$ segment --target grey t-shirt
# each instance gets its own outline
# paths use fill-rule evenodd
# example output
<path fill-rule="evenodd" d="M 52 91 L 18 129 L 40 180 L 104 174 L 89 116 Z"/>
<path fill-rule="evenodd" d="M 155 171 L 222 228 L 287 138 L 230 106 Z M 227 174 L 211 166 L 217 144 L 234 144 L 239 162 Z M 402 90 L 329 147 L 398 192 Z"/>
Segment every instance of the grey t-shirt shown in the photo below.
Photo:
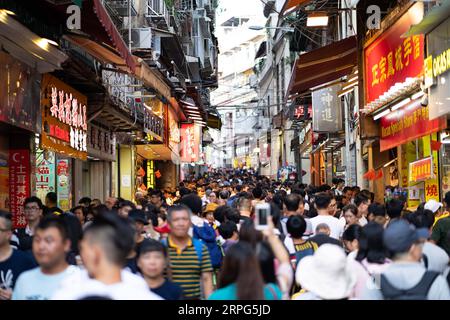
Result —
<path fill-rule="evenodd" d="M 422 264 L 418 263 L 410 263 L 398 262 L 396 263 L 392 263 L 383 273 L 391 284 L 396 288 L 404 290 L 412 288 L 417 285 L 422 278 L 426 270 Z M 441 275 L 439 275 L 432 284 L 428 293 L 427 300 L 450 300 L 450 290 L 445 278 Z M 364 292 L 362 298 L 365 300 L 383 300 L 383 296 L 377 284 L 372 283 L 372 285 L 367 287 Z"/>
<path fill-rule="evenodd" d="M 423 247 L 423 254 L 426 255 L 428 262 L 428 270 L 435 271 L 443 274 L 447 268 L 449 263 L 449 257 L 445 250 L 435 244 L 430 242 L 426 242 Z"/>

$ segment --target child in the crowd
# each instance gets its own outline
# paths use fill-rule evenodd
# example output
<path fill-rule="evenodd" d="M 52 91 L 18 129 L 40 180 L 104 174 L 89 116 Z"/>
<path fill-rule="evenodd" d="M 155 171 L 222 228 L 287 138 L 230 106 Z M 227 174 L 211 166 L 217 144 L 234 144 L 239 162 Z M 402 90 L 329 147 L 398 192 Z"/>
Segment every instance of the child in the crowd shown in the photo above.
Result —
<path fill-rule="evenodd" d="M 166 249 L 163 244 L 155 240 L 150 239 L 146 239 L 140 244 L 140 249 L 137 254 L 137 265 L 140 271 L 151 291 L 167 300 L 181 300 L 183 295 L 181 287 L 167 279 L 164 274 L 165 269 L 168 268 L 168 258 Z M 170 278 L 170 269 L 167 273 Z"/>
<path fill-rule="evenodd" d="M 218 229 L 220 234 L 225 240 L 225 241 L 222 245 L 222 247 L 224 255 L 225 255 L 230 246 L 234 244 L 238 241 L 239 236 L 238 235 L 238 231 L 236 223 L 232 221 L 226 221 L 226 222 L 220 225 Z"/>

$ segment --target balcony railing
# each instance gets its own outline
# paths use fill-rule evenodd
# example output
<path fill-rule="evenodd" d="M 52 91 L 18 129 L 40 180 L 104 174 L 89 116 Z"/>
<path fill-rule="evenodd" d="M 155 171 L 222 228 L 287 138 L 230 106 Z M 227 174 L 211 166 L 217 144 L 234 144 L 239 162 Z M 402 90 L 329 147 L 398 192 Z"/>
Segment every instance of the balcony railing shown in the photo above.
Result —
<path fill-rule="evenodd" d="M 165 0 L 148 0 L 147 11 L 147 17 L 151 19 L 151 20 L 156 26 L 161 27 L 167 29 L 171 26 L 170 19 L 171 13 L 172 15 L 173 8 L 167 7 Z"/>
<path fill-rule="evenodd" d="M 131 12 L 131 16 L 136 16 L 137 13 L 132 0 L 106 0 L 102 3 L 104 3 L 105 7 L 108 6 L 116 11 L 118 15 L 122 17 L 126 17 L 127 15 L 128 17 Z"/>

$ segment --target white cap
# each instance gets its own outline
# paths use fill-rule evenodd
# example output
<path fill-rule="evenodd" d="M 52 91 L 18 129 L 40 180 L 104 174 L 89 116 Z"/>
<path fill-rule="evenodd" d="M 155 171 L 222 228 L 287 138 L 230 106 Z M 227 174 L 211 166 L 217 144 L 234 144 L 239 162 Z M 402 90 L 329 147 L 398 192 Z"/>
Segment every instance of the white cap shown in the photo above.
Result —
<path fill-rule="evenodd" d="M 442 207 L 443 207 L 443 204 L 433 199 L 427 201 L 424 207 L 425 210 L 429 210 L 435 213 Z"/>

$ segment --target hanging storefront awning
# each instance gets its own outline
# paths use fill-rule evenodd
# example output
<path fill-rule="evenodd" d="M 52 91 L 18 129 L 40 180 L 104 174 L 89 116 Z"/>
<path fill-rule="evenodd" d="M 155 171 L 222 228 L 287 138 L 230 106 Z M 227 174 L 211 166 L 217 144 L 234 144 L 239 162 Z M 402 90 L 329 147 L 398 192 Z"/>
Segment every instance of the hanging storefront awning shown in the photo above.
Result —
<path fill-rule="evenodd" d="M 108 46 L 103 45 L 92 40 L 87 37 L 78 35 L 65 35 L 63 38 L 86 51 L 98 60 L 106 64 L 112 64 L 121 69 L 128 69 L 128 66 L 126 65 L 124 60 L 120 57 L 119 53 Z"/>
<path fill-rule="evenodd" d="M 112 19 L 109 15 L 101 0 L 86 0 L 82 2 L 80 19 L 82 27 L 74 32 L 69 31 L 64 33 L 72 35 L 76 33 L 89 39 L 104 47 L 108 47 L 121 58 L 120 65 L 126 65 L 133 73 L 136 63 L 132 55 Z M 67 7 L 74 4 L 69 1 L 53 1 L 36 0 L 23 2 L 30 12 L 36 12 L 43 21 L 50 21 L 55 25 L 66 26 L 68 17 L 67 11 Z"/>
<path fill-rule="evenodd" d="M 139 79 L 143 81 L 146 86 L 149 86 L 155 89 L 168 100 L 172 99 L 171 98 L 171 90 L 169 86 L 165 83 L 161 76 L 158 75 L 157 71 L 152 69 L 140 58 L 138 58 L 136 67 L 135 74 Z"/>
<path fill-rule="evenodd" d="M 41 37 L 34 33 L 15 19 L 13 17 L 11 13 L 9 13 L 5 10 L 0 10 L 0 44 L 4 51 L 5 51 L 17 58 L 32 68 L 36 68 L 39 73 L 48 73 L 61 68 L 61 64 L 69 57 L 64 53 L 46 39 Z"/>
<path fill-rule="evenodd" d="M 139 155 L 143 158 L 149 160 L 171 160 L 175 162 L 179 161 L 179 155 L 175 153 L 167 146 L 163 144 L 144 144 L 142 145 L 136 145 L 136 150 Z"/>
<path fill-rule="evenodd" d="M 169 99 L 169 103 L 172 108 L 179 119 L 181 121 L 186 121 L 187 119 L 181 107 L 176 98 L 172 97 Z"/>
<path fill-rule="evenodd" d="M 93 0 L 93 10 L 95 13 L 98 20 L 101 24 L 108 35 L 110 40 L 119 53 L 121 57 L 125 60 L 128 67 L 134 72 L 136 65 L 135 61 L 132 55 L 119 32 L 113 22 L 102 3 L 101 0 Z M 83 3 L 83 8 L 84 10 L 85 3 Z M 96 30 L 94 29 L 87 29 L 90 30 Z M 89 3 L 90 1 L 86 1 Z"/>
<path fill-rule="evenodd" d="M 255 60 L 266 55 L 267 53 L 267 45 L 266 41 L 263 41 L 260 45 L 255 56 Z"/>
<path fill-rule="evenodd" d="M 280 13 L 284 15 L 289 13 L 293 11 L 296 8 L 300 6 L 305 5 L 310 2 L 312 1 L 310 0 L 286 0 L 284 4 Z"/>
<path fill-rule="evenodd" d="M 445 0 L 441 5 L 433 7 L 420 23 L 411 26 L 409 30 L 404 34 L 404 37 L 408 37 L 414 35 L 427 34 L 440 24 L 446 19 L 450 16 L 450 0 Z"/>
<path fill-rule="evenodd" d="M 291 96 L 304 92 L 313 87 L 332 81 L 349 74 L 357 63 L 357 40 L 355 35 L 345 39 L 320 48 L 301 55 L 296 59 L 289 86 L 288 94 Z"/>
<path fill-rule="evenodd" d="M 66 35 L 64 38 L 74 44 L 84 49 L 91 55 L 100 61 L 107 64 L 112 64 L 121 69 L 127 72 L 131 71 L 122 58 L 118 54 L 118 52 L 108 47 L 98 43 L 84 36 L 72 35 Z M 134 72 L 135 76 L 143 82 L 145 86 L 153 88 L 168 100 L 171 98 L 171 89 L 164 81 L 157 71 L 151 68 L 140 58 L 133 56 L 136 62 L 136 66 Z"/>

